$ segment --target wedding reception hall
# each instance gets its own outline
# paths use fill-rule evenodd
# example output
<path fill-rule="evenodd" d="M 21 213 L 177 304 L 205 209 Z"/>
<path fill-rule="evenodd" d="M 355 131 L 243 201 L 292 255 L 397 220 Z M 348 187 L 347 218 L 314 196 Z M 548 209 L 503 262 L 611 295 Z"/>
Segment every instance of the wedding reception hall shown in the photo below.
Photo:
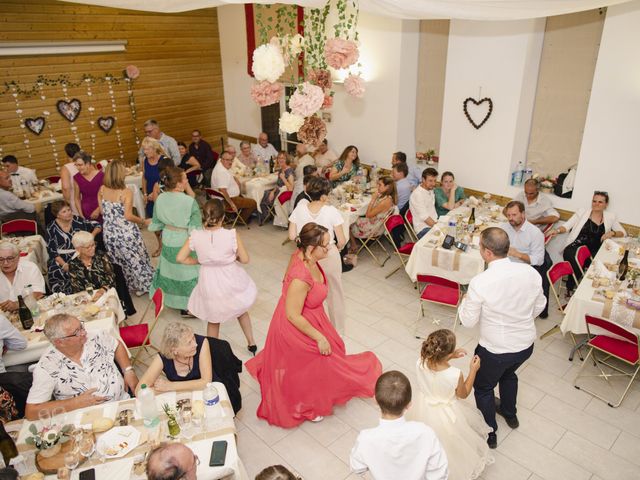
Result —
<path fill-rule="evenodd" d="M 640 476 L 640 217 L 637 189 L 640 118 L 640 0 L 283 0 L 277 3 L 243 3 L 232 0 L 0 0 L 0 346 L 0 479 L 303 480 L 637 480 Z"/>

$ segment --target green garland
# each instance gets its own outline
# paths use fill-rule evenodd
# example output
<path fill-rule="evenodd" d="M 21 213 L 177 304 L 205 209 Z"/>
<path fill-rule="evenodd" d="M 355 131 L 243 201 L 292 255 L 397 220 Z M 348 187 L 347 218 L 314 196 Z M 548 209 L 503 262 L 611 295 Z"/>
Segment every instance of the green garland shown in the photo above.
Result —
<path fill-rule="evenodd" d="M 39 94 L 39 90 L 42 85 L 47 86 L 51 86 L 64 85 L 68 87 L 77 87 L 84 84 L 86 79 L 90 79 L 92 83 L 100 82 L 107 83 L 107 78 L 110 78 L 112 83 L 118 85 L 127 79 L 123 75 L 117 76 L 107 73 L 100 78 L 90 74 L 83 74 L 80 80 L 74 82 L 70 80 L 70 76 L 65 74 L 54 78 L 51 78 L 40 74 L 36 79 L 31 88 L 24 89 L 14 80 L 3 82 L 4 86 L 4 90 L 0 91 L 0 96 L 9 93 L 16 93 L 24 97 L 29 98 Z"/>

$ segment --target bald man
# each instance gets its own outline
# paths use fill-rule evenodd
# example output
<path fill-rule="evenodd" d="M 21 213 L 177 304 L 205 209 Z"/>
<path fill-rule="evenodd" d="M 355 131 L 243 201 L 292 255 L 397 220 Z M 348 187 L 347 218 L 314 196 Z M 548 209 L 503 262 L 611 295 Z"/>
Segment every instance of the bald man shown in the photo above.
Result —
<path fill-rule="evenodd" d="M 263 161 L 273 158 L 277 157 L 277 152 L 275 148 L 269 141 L 267 133 L 261 132 L 258 137 L 258 143 L 252 146 L 253 153 L 259 161 Z"/>
<path fill-rule="evenodd" d="M 196 480 L 197 467 L 200 463 L 198 457 L 186 446 L 180 443 L 170 443 L 166 444 L 162 444 L 150 452 L 147 459 L 147 480 Z"/>

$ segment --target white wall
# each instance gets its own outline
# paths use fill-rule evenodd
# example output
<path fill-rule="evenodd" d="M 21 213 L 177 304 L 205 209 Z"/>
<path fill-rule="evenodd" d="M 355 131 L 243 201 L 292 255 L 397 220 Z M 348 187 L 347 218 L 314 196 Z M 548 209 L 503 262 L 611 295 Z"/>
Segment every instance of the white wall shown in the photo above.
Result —
<path fill-rule="evenodd" d="M 514 195 L 517 189 L 509 186 L 510 172 L 517 161 L 525 159 L 544 30 L 544 18 L 505 22 L 488 22 L 452 20 L 450 26 L 445 86 L 440 153 L 440 171 L 450 170 L 455 173 L 457 183 L 466 187 L 509 196 Z M 481 97 L 490 97 L 493 102 L 493 112 L 487 122 L 478 131 L 469 123 L 463 111 L 463 101 L 469 97 L 477 99 L 481 88 Z"/>
<path fill-rule="evenodd" d="M 343 85 L 336 83 L 334 102 L 331 112 L 333 121 L 328 124 L 328 138 L 331 148 L 339 154 L 346 145 L 355 144 L 359 149 L 361 158 L 364 162 L 389 167 L 391 155 L 394 151 L 404 150 L 411 155 L 415 152 L 415 103 L 417 83 L 417 61 L 419 37 L 419 22 L 376 16 L 361 11 L 359 21 L 360 28 L 361 58 L 367 90 L 363 99 L 355 99 L 346 94 Z M 249 92 L 253 81 L 245 69 L 247 60 L 244 9 L 242 5 L 228 5 L 218 8 L 224 88 L 228 130 L 255 137 L 261 128 L 259 107 L 251 100 Z"/>
<path fill-rule="evenodd" d="M 580 155 L 574 195 L 570 202 L 575 209 L 581 206 L 588 207 L 594 190 L 608 191 L 611 197 L 609 207 L 625 223 L 640 225 L 640 56 L 637 49 L 640 44 L 640 1 L 608 7 L 596 66 Z"/>

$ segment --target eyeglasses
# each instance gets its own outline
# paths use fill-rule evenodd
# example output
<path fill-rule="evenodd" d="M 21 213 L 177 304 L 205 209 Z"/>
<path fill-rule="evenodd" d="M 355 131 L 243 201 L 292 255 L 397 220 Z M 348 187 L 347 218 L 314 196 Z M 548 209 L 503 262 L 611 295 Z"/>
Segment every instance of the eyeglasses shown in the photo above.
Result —
<path fill-rule="evenodd" d="M 59 340 L 75 337 L 78 337 L 86 333 L 86 331 L 83 320 L 82 322 L 81 320 L 79 327 L 71 334 L 66 336 L 56 338 Z"/>
<path fill-rule="evenodd" d="M 19 257 L 16 255 L 8 257 L 0 257 L 0 264 L 3 263 L 10 263 L 14 261 L 14 260 Z"/>

